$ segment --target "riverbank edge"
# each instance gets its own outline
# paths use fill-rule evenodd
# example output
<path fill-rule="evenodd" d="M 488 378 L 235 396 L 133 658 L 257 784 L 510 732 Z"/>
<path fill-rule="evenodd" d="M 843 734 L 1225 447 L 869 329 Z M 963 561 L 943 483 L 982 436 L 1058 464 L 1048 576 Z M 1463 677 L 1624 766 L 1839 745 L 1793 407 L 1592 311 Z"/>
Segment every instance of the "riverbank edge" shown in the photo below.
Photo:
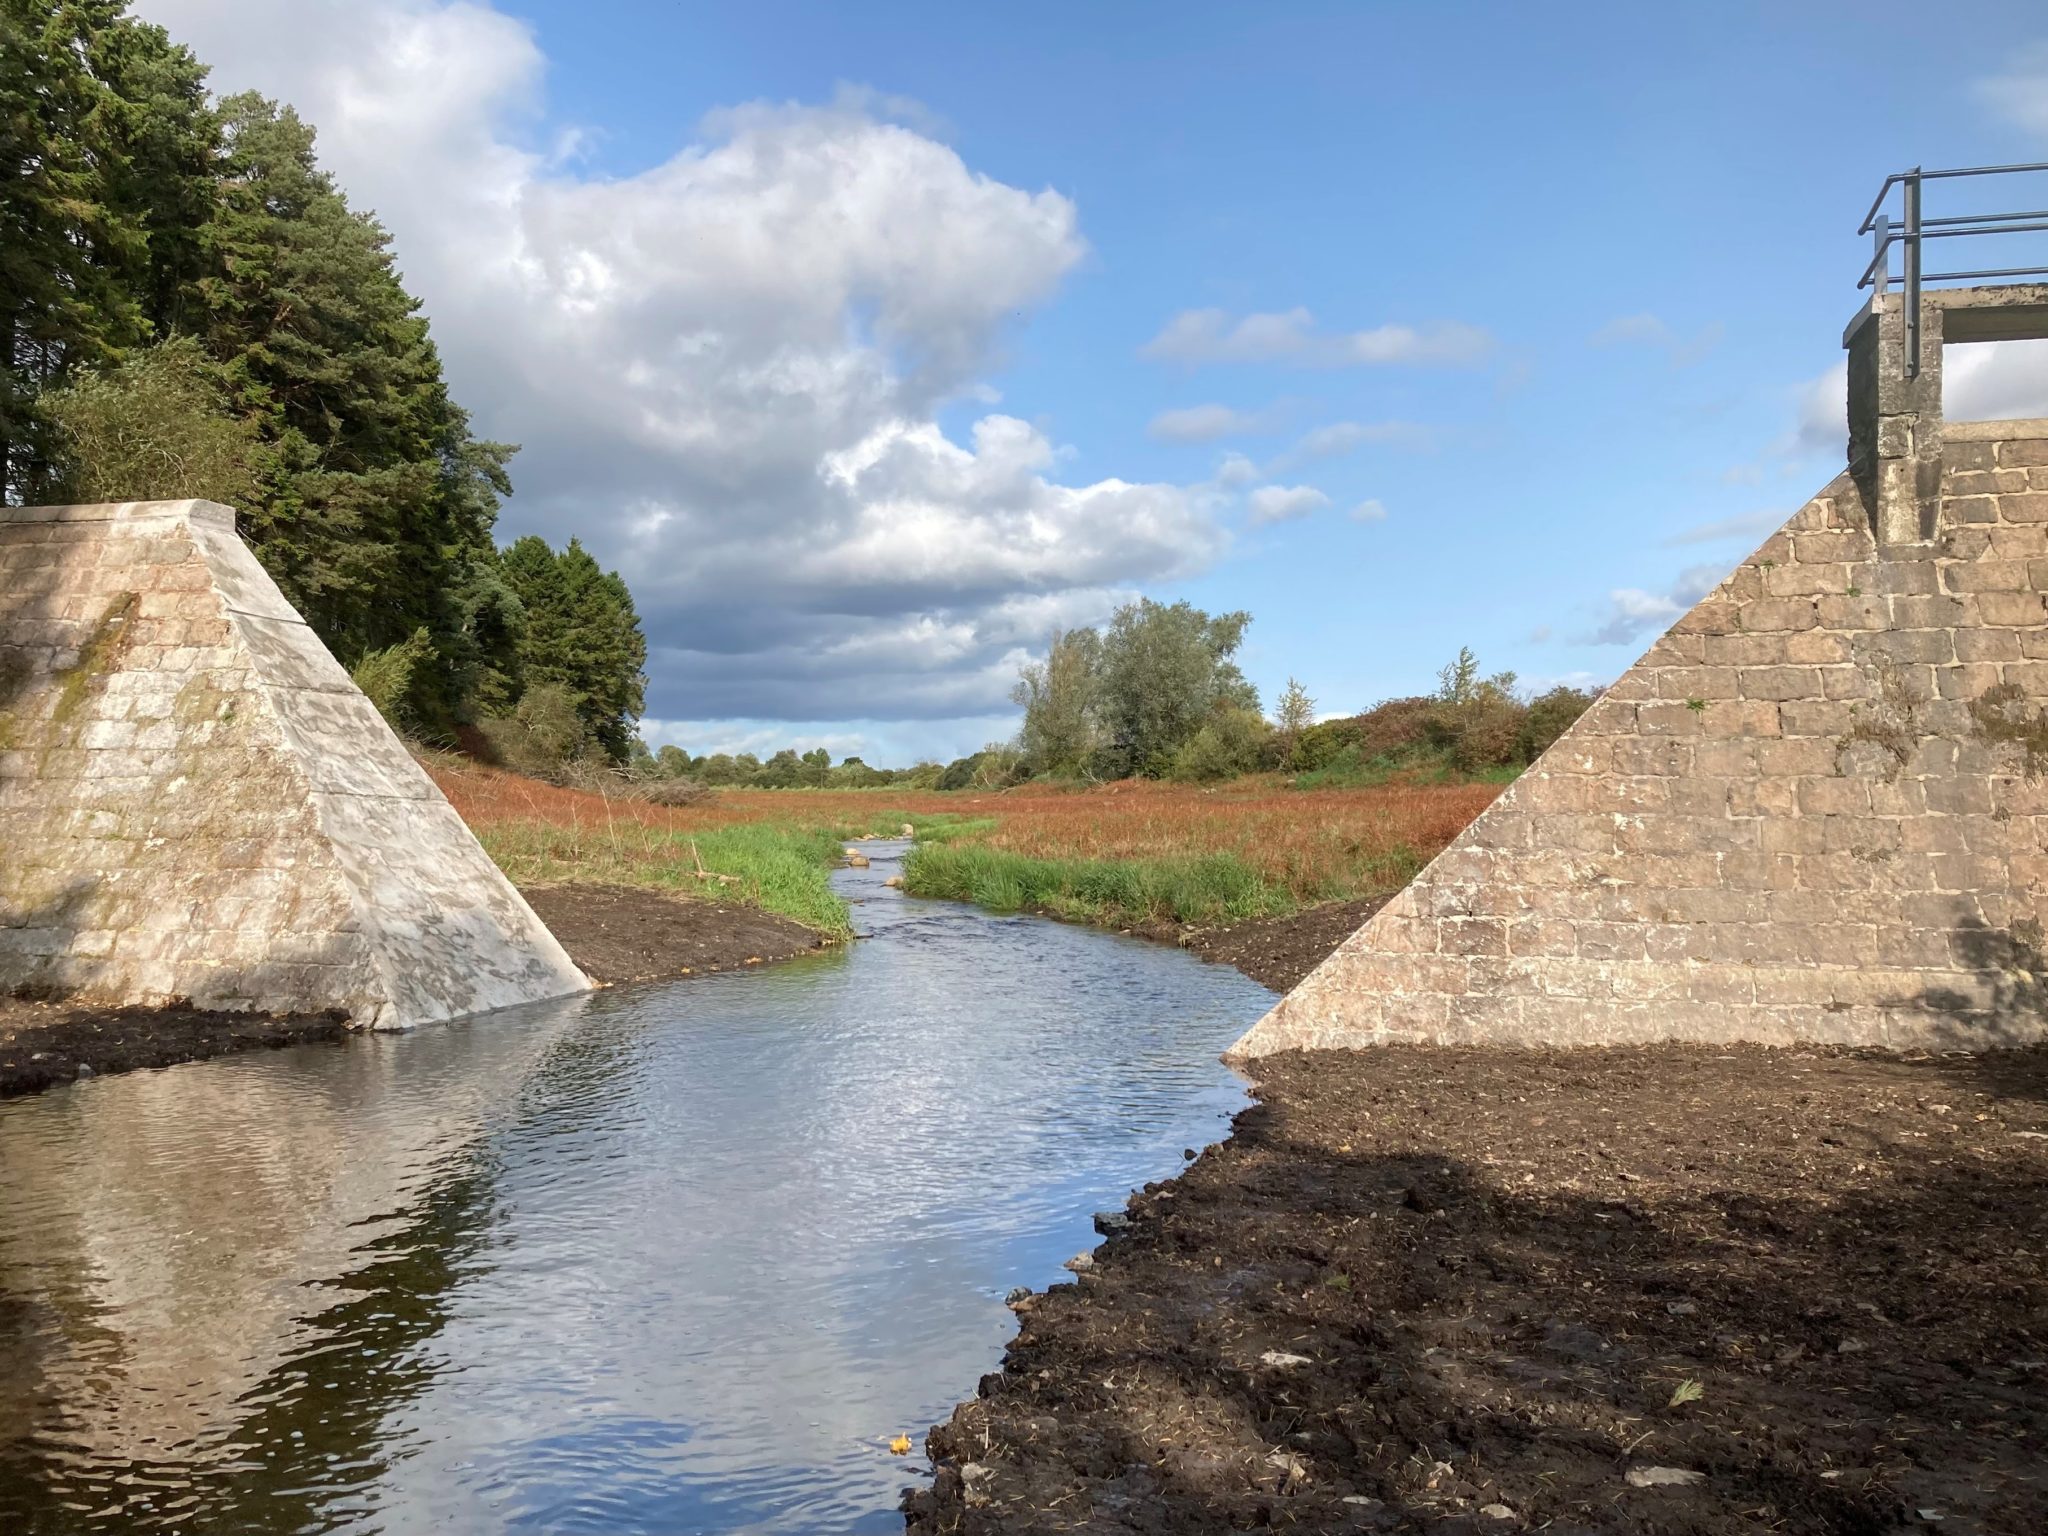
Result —
<path fill-rule="evenodd" d="M 935 1476 L 904 1496 L 909 1536 L 1032 1536 L 1079 1529 L 1185 1533 L 1272 1527 L 1475 1533 L 1533 1528 L 1735 1536 L 1765 1522 L 1793 1531 L 1890 1530 L 1904 1511 L 2001 1536 L 2048 1530 L 2038 1448 L 2048 1442 L 2048 1285 L 2033 1244 L 2048 1215 L 2048 1047 L 1918 1058 L 1841 1048 L 1670 1045 L 1556 1050 L 1398 1046 L 1265 1057 L 1252 1103 L 1185 1171 L 1136 1193 L 1071 1281 L 1012 1300 L 1020 1324 L 998 1370 L 925 1439 Z"/>
<path fill-rule="evenodd" d="M 571 883 L 524 886 L 521 892 L 584 973 L 601 986 L 694 978 L 771 965 L 829 948 L 838 940 L 787 917 L 742 904 L 666 894 L 646 887 Z M 343 1014 L 276 1015 L 196 1009 L 184 1006 L 114 1008 L 23 998 L 0 998 L 0 1101 L 87 1078 L 263 1049 L 342 1039 L 355 1032 Z"/>

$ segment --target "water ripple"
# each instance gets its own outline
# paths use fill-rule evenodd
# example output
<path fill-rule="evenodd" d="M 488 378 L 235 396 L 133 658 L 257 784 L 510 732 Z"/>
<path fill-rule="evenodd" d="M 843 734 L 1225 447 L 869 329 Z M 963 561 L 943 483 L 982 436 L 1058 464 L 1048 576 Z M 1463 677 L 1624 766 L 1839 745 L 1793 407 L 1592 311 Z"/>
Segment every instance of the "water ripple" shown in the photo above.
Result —
<path fill-rule="evenodd" d="M 614 991 L 418 1032 L 108 1077 L 0 1107 L 0 1527 L 12 1532 L 863 1532 L 901 1529 L 894 1501 L 918 1465 L 889 1455 L 886 1440 L 939 1418 L 996 1362 L 1013 1325 L 1000 1296 L 1060 1279 L 1059 1262 L 1093 1242 L 1089 1214 L 1178 1166 L 1180 1147 L 1213 1139 L 1243 1092 L 1214 1056 L 1271 1001 L 1262 988 L 1183 953 L 1069 927 L 905 899 L 881 885 L 896 849 L 879 844 L 874 868 L 842 875 L 867 941 L 765 972 Z"/>

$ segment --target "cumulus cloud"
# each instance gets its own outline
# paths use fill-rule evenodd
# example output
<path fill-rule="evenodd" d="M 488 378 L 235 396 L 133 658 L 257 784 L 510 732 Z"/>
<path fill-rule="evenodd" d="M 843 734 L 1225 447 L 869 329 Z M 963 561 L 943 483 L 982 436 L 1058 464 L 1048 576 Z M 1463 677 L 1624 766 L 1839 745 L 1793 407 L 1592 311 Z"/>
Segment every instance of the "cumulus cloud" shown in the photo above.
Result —
<path fill-rule="evenodd" d="M 1379 499 L 1367 499 L 1354 506 L 1349 513 L 1350 518 L 1355 521 L 1365 523 L 1384 521 L 1388 515 L 1387 509 Z"/>
<path fill-rule="evenodd" d="M 1321 490 L 1308 486 L 1266 485 L 1253 490 L 1247 500 L 1251 522 L 1256 526 L 1302 518 L 1315 511 L 1330 505 L 1330 498 Z"/>
<path fill-rule="evenodd" d="M 1666 629 L 1723 580 L 1729 567 L 1724 564 L 1705 564 L 1684 569 L 1668 588 L 1659 592 L 1633 588 L 1616 589 L 1610 592 L 1608 609 L 1599 624 L 1586 638 L 1590 644 L 1623 644 Z"/>
<path fill-rule="evenodd" d="M 1248 314 L 1234 320 L 1228 312 L 1213 307 L 1178 312 L 1140 352 L 1148 358 L 1191 366 L 1215 363 L 1273 363 L 1301 367 L 1332 368 L 1363 365 L 1470 366 L 1484 361 L 1494 347 L 1494 338 L 1482 328 L 1453 321 L 1420 328 L 1395 324 L 1351 332 L 1320 332 L 1309 309 L 1298 307 L 1284 312 Z"/>
<path fill-rule="evenodd" d="M 1194 443 L 1215 441 L 1226 437 L 1255 434 L 1270 430 L 1270 413 L 1246 411 L 1220 404 L 1205 404 L 1163 411 L 1153 417 L 1147 429 L 1149 435 L 1159 440 Z"/>
<path fill-rule="evenodd" d="M 1942 409 L 1945 419 L 1956 421 L 2003 420 L 2048 417 L 2048 341 L 2030 341 L 1964 343 L 1945 346 L 1942 355 Z M 1847 457 L 1847 363 L 1843 360 L 1799 388 L 1794 427 L 1779 447 L 1784 452 Z"/>
<path fill-rule="evenodd" d="M 630 176 L 598 177 L 538 140 L 545 61 L 528 26 L 470 0 L 143 0 L 139 8 L 214 65 L 217 89 L 255 88 L 293 102 L 320 129 L 322 158 L 353 198 L 390 226 L 406 280 L 423 298 L 456 390 L 484 433 L 523 443 L 504 529 L 581 540 L 630 579 L 650 636 L 650 710 L 657 719 L 942 718 L 1002 710 L 1027 615 L 1046 605 L 1098 614 L 1110 592 L 1199 570 L 1226 547 L 1215 491 L 1114 479 L 1070 486 L 1043 431 L 1005 414 L 988 414 L 958 443 L 936 425 L 948 403 L 988 399 L 1008 317 L 1045 303 L 1085 252 L 1074 205 L 1057 191 L 1016 188 L 975 171 L 900 104 L 853 93 L 822 105 L 746 104 L 717 112 L 673 156 Z"/>
<path fill-rule="evenodd" d="M 1718 345 L 1726 330 L 1720 322 L 1710 322 L 1691 337 L 1682 336 L 1660 317 L 1652 313 L 1640 313 L 1621 317 L 1607 323 L 1589 339 L 1593 346 L 1640 345 L 1664 352 L 1674 367 L 1686 367 L 1700 361 Z"/>
<path fill-rule="evenodd" d="M 1978 100 L 1996 116 L 2025 131 L 2048 138 L 2048 42 L 2037 42 L 2018 51 L 2003 72 L 1975 82 L 1974 90 Z"/>

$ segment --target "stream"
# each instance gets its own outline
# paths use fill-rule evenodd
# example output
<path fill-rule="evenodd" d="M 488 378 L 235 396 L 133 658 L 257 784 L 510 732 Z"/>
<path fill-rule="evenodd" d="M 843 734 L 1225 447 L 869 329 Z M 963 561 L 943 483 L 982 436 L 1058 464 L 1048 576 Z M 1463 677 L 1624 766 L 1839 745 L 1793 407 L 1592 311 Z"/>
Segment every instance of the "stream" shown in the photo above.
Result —
<path fill-rule="evenodd" d="M 899 1493 L 925 1474 L 922 1434 L 993 1369 L 1015 1328 L 1004 1294 L 1066 1280 L 1060 1263 L 1097 1243 L 1090 1218 L 1223 1133 L 1245 1090 L 1216 1057 L 1273 999 L 1241 974 L 1176 950 L 1073 926 L 906 898 L 883 885 L 908 845 L 872 843 L 870 869 L 839 872 L 861 942 L 766 970 L 606 991 L 397 1035 L 260 1052 L 83 1082 L 0 1105 L 0 1532 L 900 1532 Z"/>

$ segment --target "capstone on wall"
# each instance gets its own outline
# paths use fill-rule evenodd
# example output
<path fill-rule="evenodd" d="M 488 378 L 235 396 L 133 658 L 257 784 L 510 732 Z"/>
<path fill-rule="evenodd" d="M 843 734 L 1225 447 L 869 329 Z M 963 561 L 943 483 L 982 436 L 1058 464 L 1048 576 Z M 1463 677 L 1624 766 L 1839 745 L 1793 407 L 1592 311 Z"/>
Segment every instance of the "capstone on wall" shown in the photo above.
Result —
<path fill-rule="evenodd" d="M 1929 541 L 1877 546 L 1871 511 L 1849 473 L 1828 486 L 1666 635 L 1434 862 L 1238 1043 L 1235 1054 L 1383 1042 L 1574 1044 L 1662 1040 L 1856 1043 L 1971 1048 L 2048 1037 L 2048 968 L 2042 926 L 2048 891 L 2048 436 L 2048 422 L 1948 425 L 1941 460 L 1940 527 Z"/>
<path fill-rule="evenodd" d="M 424 772 L 235 536 L 232 510 L 201 501 L 0 510 L 0 989 L 113 1003 L 189 1001 L 200 1006 L 271 1011 L 344 1010 L 364 1026 L 394 1028 L 581 990 L 589 984 L 493 864 Z"/>

